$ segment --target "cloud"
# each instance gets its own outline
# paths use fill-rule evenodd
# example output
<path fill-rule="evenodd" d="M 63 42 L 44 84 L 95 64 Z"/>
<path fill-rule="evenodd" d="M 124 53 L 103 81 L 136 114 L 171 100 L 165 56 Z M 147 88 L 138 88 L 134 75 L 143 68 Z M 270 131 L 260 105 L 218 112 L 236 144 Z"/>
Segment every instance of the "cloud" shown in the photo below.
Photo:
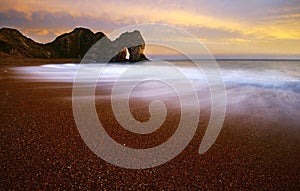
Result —
<path fill-rule="evenodd" d="M 256 0 L 248 1 L 238 0 L 234 1 L 230 0 L 212 0 L 208 1 L 204 0 L 186 0 L 183 2 L 179 0 L 167 1 L 155 0 L 151 1 L 122 1 L 112 0 L 108 1 L 100 0 L 85 1 L 73 0 L 58 1 L 58 0 L 47 1 L 29 0 L 26 1 L 20 0 L 1 2 L 0 13 L 1 26 L 8 26 L 20 29 L 27 35 L 41 42 L 45 42 L 51 40 L 58 34 L 72 30 L 76 26 L 88 27 L 95 31 L 100 31 L 108 33 L 121 27 L 134 24 L 147 23 L 163 23 L 178 26 L 191 32 L 211 46 L 212 48 L 219 49 L 216 45 L 221 45 L 228 49 L 232 49 L 232 47 L 239 47 L 231 51 L 239 51 L 239 48 L 260 51 L 264 48 L 267 53 L 270 46 L 279 51 L 288 52 L 280 47 L 283 41 L 288 48 L 288 44 L 292 44 L 291 52 L 298 52 L 300 55 L 300 50 L 294 47 L 293 41 L 297 42 L 300 38 L 300 2 L 296 0 L 284 1 L 286 0 Z"/>
<path fill-rule="evenodd" d="M 1 27 L 10 27 L 19 29 L 23 33 L 28 36 L 40 42 L 48 42 L 54 39 L 58 35 L 72 30 L 76 27 L 84 27 L 92 29 L 95 32 L 101 31 L 104 32 L 109 32 L 117 28 L 119 28 L 126 25 L 116 24 L 108 21 L 104 19 L 94 19 L 86 17 L 77 17 L 69 14 L 65 12 L 53 12 L 55 13 L 41 11 L 31 12 L 29 19 L 28 14 L 24 12 L 20 11 L 13 10 L 9 10 L 5 12 L 0 12 Z"/>
<path fill-rule="evenodd" d="M 219 1 L 213 0 L 208 3 L 207 1 L 196 1 L 189 0 L 184 2 L 184 4 L 179 1 L 162 1 L 156 0 L 150 1 L 139 1 L 137 4 L 136 1 L 120 1 L 112 0 L 108 2 L 106 1 L 48 1 L 46 2 L 31 0 L 25 2 L 17 0 L 13 2 L 5 2 L 0 9 L 4 13 L 8 16 L 11 14 L 22 13 L 25 19 L 34 22 L 40 21 L 41 27 L 47 27 L 45 24 L 51 25 L 53 21 L 61 26 L 68 25 L 81 25 L 85 23 L 89 26 L 100 27 L 98 21 L 102 25 L 115 25 L 109 27 L 108 31 L 115 29 L 114 27 L 149 22 L 170 24 L 182 27 L 192 27 L 214 29 L 229 33 L 238 33 L 256 38 L 264 38 L 293 39 L 300 38 L 299 30 L 300 28 L 297 14 L 300 10 L 299 2 L 295 1 L 269 0 L 237 1 Z M 281 21 L 280 25 L 277 24 L 279 19 L 286 18 L 285 22 Z"/>

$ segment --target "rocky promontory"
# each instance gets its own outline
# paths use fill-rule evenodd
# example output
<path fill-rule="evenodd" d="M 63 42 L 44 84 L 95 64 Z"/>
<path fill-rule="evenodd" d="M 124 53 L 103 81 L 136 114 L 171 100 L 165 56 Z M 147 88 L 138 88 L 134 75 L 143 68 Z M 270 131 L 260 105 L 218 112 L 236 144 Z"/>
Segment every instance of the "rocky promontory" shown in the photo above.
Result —
<path fill-rule="evenodd" d="M 148 60 L 144 54 L 145 42 L 140 32 L 139 31 L 127 32 L 123 33 L 116 40 L 112 41 L 102 32 L 93 33 L 90 29 L 82 28 L 75 28 L 72 32 L 63 34 L 59 36 L 52 42 L 44 44 L 38 43 L 20 33 L 18 30 L 9 28 L 0 28 L 0 57 L 8 57 L 15 56 L 29 58 L 44 58 L 61 59 L 78 58 L 82 59 L 86 54 L 87 60 L 95 61 L 126 62 L 124 61 L 136 62 L 146 60 Z M 126 59 L 128 49 L 129 59 Z M 93 46 L 92 50 L 89 49 Z"/>

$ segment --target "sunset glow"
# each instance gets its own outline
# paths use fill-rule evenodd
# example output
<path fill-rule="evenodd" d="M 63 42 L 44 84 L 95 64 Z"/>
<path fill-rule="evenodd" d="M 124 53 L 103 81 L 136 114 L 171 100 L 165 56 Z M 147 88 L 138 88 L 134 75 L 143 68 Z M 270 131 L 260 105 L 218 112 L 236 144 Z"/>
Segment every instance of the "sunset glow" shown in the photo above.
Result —
<path fill-rule="evenodd" d="M 43 1 L 29 0 L 27 1 L 15 0 L 13 1 L 1 1 L 0 13 L 1 27 L 10 27 L 19 29 L 25 35 L 39 42 L 47 42 L 51 41 L 58 35 L 70 31 L 79 26 L 92 29 L 94 32 L 101 31 L 107 34 L 119 28 L 135 24 L 150 23 L 160 23 L 173 25 L 184 29 L 196 36 L 204 43 L 214 55 L 237 56 L 241 55 L 256 56 L 279 56 L 300 58 L 300 1 L 268 0 L 255 0 L 250 2 L 244 1 L 198 1 L 194 0 L 182 1 L 178 0 L 174 1 L 161 1 L 157 0 L 151 1 L 119 1 L 113 0 L 108 2 L 99 0 L 87 1 Z"/>

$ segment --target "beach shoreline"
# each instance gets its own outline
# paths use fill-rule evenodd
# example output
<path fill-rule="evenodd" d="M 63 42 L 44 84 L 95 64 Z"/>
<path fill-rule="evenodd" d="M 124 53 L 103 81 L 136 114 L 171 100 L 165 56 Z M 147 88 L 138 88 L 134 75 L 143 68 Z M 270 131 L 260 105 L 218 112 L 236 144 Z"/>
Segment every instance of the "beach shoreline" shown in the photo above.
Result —
<path fill-rule="evenodd" d="M 160 190 L 165 189 L 227 189 L 231 190 L 240 189 L 255 190 L 263 188 L 270 190 L 299 190 L 299 173 L 300 169 L 299 158 L 300 129 L 295 126 L 287 127 L 280 121 L 265 120 L 264 115 L 259 109 L 251 108 L 248 114 L 256 112 L 256 115 L 247 115 L 231 112 L 234 108 L 228 108 L 222 130 L 213 146 L 203 155 L 198 155 L 198 150 L 209 119 L 209 110 L 202 110 L 197 132 L 186 149 L 172 160 L 160 166 L 148 169 L 134 170 L 117 167 L 97 157 L 84 142 L 77 129 L 72 110 L 72 83 L 52 82 L 37 82 L 14 78 L 16 74 L 9 70 L 1 74 L 0 84 L 1 98 L 1 114 L 0 118 L 1 128 L 1 188 L 14 190 L 29 189 L 67 189 L 106 189 L 110 190 L 121 189 L 143 190 L 148 189 Z M 166 121 L 162 129 L 148 136 L 135 136 L 121 129 L 114 118 L 109 99 L 96 100 L 96 106 L 99 117 L 109 134 L 121 143 L 134 148 L 149 148 L 166 141 L 176 129 L 179 118 L 180 111 L 176 109 L 170 110 Z M 149 101 L 131 99 L 131 112 L 141 121 L 147 120 L 148 107 Z M 38 60 L 24 64 L 21 58 L 19 61 L 6 61 L 5 67 L 13 65 L 39 65 L 53 62 Z M 103 95 L 109 94 L 109 90 L 104 90 L 100 88 L 96 94 Z M 73 63 L 71 59 L 63 63 Z M 62 61 L 57 59 L 57 63 Z"/>
<path fill-rule="evenodd" d="M 8 66 L 37 66 L 45 64 L 53 64 L 70 63 L 80 63 L 81 61 L 81 59 L 73 58 L 52 59 L 46 58 L 32 58 L 13 56 L 4 57 L 6 56 L 2 57 L 0 57 L 0 67 L 3 66 L 7 67 Z"/>

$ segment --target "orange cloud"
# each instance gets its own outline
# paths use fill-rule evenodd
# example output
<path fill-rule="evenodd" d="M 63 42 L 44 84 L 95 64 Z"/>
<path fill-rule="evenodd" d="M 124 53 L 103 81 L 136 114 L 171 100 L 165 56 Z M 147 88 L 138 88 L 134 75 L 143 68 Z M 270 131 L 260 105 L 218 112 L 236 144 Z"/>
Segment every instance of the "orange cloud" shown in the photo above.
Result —
<path fill-rule="evenodd" d="M 27 0 L 25 4 L 24 1 L 17 0 L 13 2 L 9 1 L 4 2 L 0 9 L 1 11 L 8 10 L 12 8 L 16 10 L 25 12 L 26 18 L 30 20 L 32 17 L 32 12 L 41 11 L 50 12 L 54 14 L 58 12 L 65 12 L 76 18 L 85 17 L 105 20 L 118 24 L 131 24 L 153 22 L 153 23 L 157 22 L 186 27 L 203 27 L 221 30 L 231 32 L 237 32 L 244 35 L 253 36 L 257 38 L 295 39 L 300 39 L 300 20 L 296 21 L 292 19 L 288 19 L 284 22 L 278 23 L 276 16 L 265 22 L 263 17 L 256 21 L 251 21 L 241 20 L 238 18 L 230 17 L 229 13 L 227 17 L 220 17 L 213 12 L 209 14 L 201 14 L 201 12 L 196 12 L 192 9 L 181 10 L 180 8 L 174 7 L 168 8 L 155 3 L 147 3 L 142 1 L 138 3 L 125 2 L 119 2 L 113 1 L 109 2 L 103 1 L 91 1 L 83 3 L 80 1 L 47 1 L 47 2 L 32 0 Z M 287 14 L 279 18 L 298 18 L 299 14 L 295 13 L 291 14 Z"/>
<path fill-rule="evenodd" d="M 70 30 L 77 25 L 76 23 L 85 23 L 88 19 L 93 20 L 92 24 L 87 26 L 93 26 L 98 25 L 93 29 L 109 32 L 119 26 L 143 23 L 162 23 L 174 25 L 188 29 L 192 28 L 198 30 L 199 37 L 211 48 L 217 52 L 231 52 L 268 52 L 272 51 L 278 53 L 293 53 L 300 54 L 300 50 L 297 47 L 294 42 L 298 42 L 300 38 L 300 6 L 295 3 L 291 4 L 282 2 L 282 7 L 279 1 L 265 0 L 250 2 L 235 2 L 236 8 L 223 3 L 221 7 L 214 1 L 209 2 L 192 0 L 179 4 L 174 1 L 167 2 L 155 0 L 151 1 L 139 1 L 138 3 L 130 1 L 100 1 L 94 0 L 86 2 L 84 1 L 57 1 L 59 0 L 47 1 L 28 0 L 26 1 L 16 0 L 14 1 L 5 1 L 1 2 L 0 12 L 4 13 L 10 10 L 15 10 L 24 13 L 26 19 L 31 22 L 57 22 L 59 26 L 53 25 L 52 28 L 44 26 L 40 27 L 29 24 L 23 27 L 27 32 L 33 36 L 38 36 L 57 35 Z M 216 32 L 212 34 L 200 35 L 203 29 L 210 29 Z M 47 20 L 47 15 L 43 15 L 42 12 L 51 14 L 56 21 Z M 63 22 L 69 24 L 70 16 L 74 24 L 64 25 Z M 181 39 L 183 43 L 187 43 L 185 39 Z M 36 12 L 42 13 L 36 16 Z M 232 36 L 237 33 L 239 36 Z M 63 12 L 65 15 L 58 14 Z M 95 23 L 104 23 L 100 25 Z"/>

